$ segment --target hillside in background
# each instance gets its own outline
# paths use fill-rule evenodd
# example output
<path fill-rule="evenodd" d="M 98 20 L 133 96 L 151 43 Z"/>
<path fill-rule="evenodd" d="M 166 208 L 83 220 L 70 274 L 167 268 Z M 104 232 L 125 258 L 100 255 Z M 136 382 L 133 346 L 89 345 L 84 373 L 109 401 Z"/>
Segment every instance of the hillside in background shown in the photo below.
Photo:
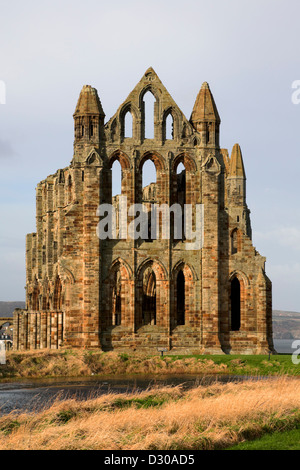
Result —
<path fill-rule="evenodd" d="M 13 316 L 13 312 L 15 308 L 19 308 L 24 309 L 25 307 L 25 302 L 20 301 L 8 302 L 0 301 L 0 317 L 11 317 Z"/>
<path fill-rule="evenodd" d="M 275 310 L 273 312 L 273 335 L 274 339 L 300 339 L 300 313 L 296 312 L 281 311 Z"/>

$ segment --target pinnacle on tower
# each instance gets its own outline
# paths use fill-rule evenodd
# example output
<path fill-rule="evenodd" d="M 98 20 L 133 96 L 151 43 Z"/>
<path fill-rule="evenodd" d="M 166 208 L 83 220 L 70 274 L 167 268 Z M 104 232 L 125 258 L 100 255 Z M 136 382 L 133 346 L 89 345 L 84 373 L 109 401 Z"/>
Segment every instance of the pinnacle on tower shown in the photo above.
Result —
<path fill-rule="evenodd" d="M 96 89 L 86 84 L 82 89 L 78 100 L 74 115 L 75 134 L 74 147 L 74 159 L 81 160 L 85 158 L 91 149 L 100 147 L 100 143 L 103 139 L 104 133 L 104 123 L 105 115 Z"/>
<path fill-rule="evenodd" d="M 74 115 L 74 117 L 80 115 L 98 115 L 105 116 L 100 100 L 98 96 L 97 90 L 89 85 L 84 85 L 82 89 L 79 97 Z"/>
<path fill-rule="evenodd" d="M 232 177 L 238 177 L 246 179 L 246 176 L 243 161 L 242 154 L 240 146 L 236 143 L 233 147 L 230 162 L 229 176 Z"/>
<path fill-rule="evenodd" d="M 212 93 L 207 82 L 204 82 L 201 87 L 196 99 L 193 110 L 191 115 L 190 122 L 194 125 L 200 122 L 207 121 L 211 121 L 216 122 L 220 124 L 221 121 L 219 115 Z"/>
<path fill-rule="evenodd" d="M 235 144 L 233 147 L 230 160 L 228 176 L 227 177 L 227 191 L 228 197 L 229 213 L 234 219 L 237 218 L 240 222 L 244 224 L 244 231 L 251 237 L 251 227 L 249 213 L 246 202 L 246 177 L 241 150 L 239 144 Z"/>
<path fill-rule="evenodd" d="M 219 147 L 219 128 L 221 120 L 211 91 L 207 82 L 204 82 L 197 96 L 191 116 L 190 121 L 196 131 L 201 134 L 202 145 L 206 145 L 214 147 Z"/>

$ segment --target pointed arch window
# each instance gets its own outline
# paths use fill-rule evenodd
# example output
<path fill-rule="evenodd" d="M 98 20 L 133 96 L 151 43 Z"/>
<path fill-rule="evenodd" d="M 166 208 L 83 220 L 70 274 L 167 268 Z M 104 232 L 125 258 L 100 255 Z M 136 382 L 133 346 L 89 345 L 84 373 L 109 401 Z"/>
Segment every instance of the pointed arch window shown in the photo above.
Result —
<path fill-rule="evenodd" d="M 116 159 L 113 163 L 111 171 L 112 171 L 112 196 L 114 197 L 121 194 L 122 190 L 122 171 L 120 162 Z"/>
<path fill-rule="evenodd" d="M 180 270 L 177 277 L 177 304 L 176 321 L 177 325 L 185 325 L 185 279 L 184 274 L 182 270 Z"/>
<path fill-rule="evenodd" d="M 70 174 L 68 178 L 67 189 L 67 204 L 70 204 L 72 201 L 72 178 Z"/>
<path fill-rule="evenodd" d="M 156 192 L 157 175 L 157 171 L 154 163 L 149 159 L 143 164 L 142 171 L 142 202 L 146 207 L 148 220 L 147 237 L 144 241 L 152 242 L 151 212 L 152 205 L 156 202 L 154 199 Z"/>
<path fill-rule="evenodd" d="M 172 330 L 177 328 L 177 326 L 199 326 L 199 319 L 196 314 L 196 298 L 195 294 L 196 280 L 194 268 L 184 261 L 180 261 L 173 269 L 171 279 L 171 288 L 170 286 L 171 295 L 170 326 Z"/>
<path fill-rule="evenodd" d="M 133 136 L 133 118 L 130 110 L 129 110 L 125 113 L 124 120 L 124 138 L 132 138 Z"/>
<path fill-rule="evenodd" d="M 156 325 L 156 277 L 154 271 L 150 268 L 145 270 L 143 277 L 143 288 L 142 311 L 142 321 L 144 325 Z"/>
<path fill-rule="evenodd" d="M 112 325 L 117 326 L 121 325 L 122 320 L 121 313 L 121 304 L 122 306 L 121 295 L 122 286 L 121 279 L 121 274 L 119 270 L 115 273 L 113 292 L 112 307 Z"/>
<path fill-rule="evenodd" d="M 115 160 L 112 166 L 111 172 L 112 184 L 112 204 L 115 210 L 116 220 L 116 235 L 118 238 L 120 231 L 120 222 L 119 218 L 120 206 L 120 197 L 122 194 L 122 169 L 119 160 Z"/>
<path fill-rule="evenodd" d="M 171 109 L 165 116 L 165 118 L 163 124 L 163 139 L 166 140 L 174 140 L 174 120 Z"/>
<path fill-rule="evenodd" d="M 184 207 L 186 203 L 186 169 L 182 161 L 178 161 L 180 162 L 175 166 L 173 176 L 172 175 L 173 181 L 173 194 L 172 198 L 173 204 L 176 204 L 180 206 L 180 213 L 178 213 L 178 218 L 175 218 L 175 214 L 171 212 L 171 228 L 172 238 L 176 241 L 185 239 L 184 214 Z"/>
<path fill-rule="evenodd" d="M 154 108 L 156 100 L 153 94 L 149 89 L 144 95 L 143 98 L 143 106 L 144 128 L 144 138 L 147 139 L 154 139 Z"/>
<path fill-rule="evenodd" d="M 238 331 L 240 330 L 241 322 L 241 288 L 240 283 L 237 277 L 233 277 L 235 278 L 231 281 L 231 331 Z"/>

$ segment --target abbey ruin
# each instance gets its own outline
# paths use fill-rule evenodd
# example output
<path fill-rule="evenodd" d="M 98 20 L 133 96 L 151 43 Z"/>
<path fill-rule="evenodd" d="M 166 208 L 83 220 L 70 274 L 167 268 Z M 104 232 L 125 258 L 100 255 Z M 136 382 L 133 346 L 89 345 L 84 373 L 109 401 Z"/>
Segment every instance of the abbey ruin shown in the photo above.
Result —
<path fill-rule="evenodd" d="M 69 347 L 109 350 L 154 351 L 161 347 L 175 353 L 231 353 L 260 354 L 273 350 L 272 329 L 272 287 L 265 271 L 265 258 L 258 253 L 252 243 L 250 212 L 246 203 L 246 177 L 240 145 L 235 144 L 230 155 L 219 143 L 220 119 L 209 85 L 203 82 L 189 120 L 183 114 L 151 67 L 107 123 L 96 89 L 86 85 L 81 91 L 74 115 L 75 130 L 73 159 L 70 164 L 39 183 L 36 189 L 36 232 L 26 237 L 26 309 L 14 311 L 14 348 L 20 350 Z M 97 231 L 100 219 L 98 209 L 101 204 L 110 204 L 118 211 L 120 196 L 126 197 L 128 207 L 136 203 L 144 203 L 150 214 L 153 204 L 203 207 L 203 244 L 190 248 L 184 231 L 178 239 L 171 228 L 169 239 L 142 235 L 138 238 L 99 238 Z M 145 96 L 148 92 L 154 96 L 154 134 L 151 139 L 146 136 L 145 115 Z M 122 170 L 121 195 L 116 197 L 112 190 L 112 167 L 117 160 Z M 143 166 L 150 159 L 156 168 L 156 181 L 143 188 Z M 128 136 L 125 123 L 129 115 L 132 121 L 132 130 Z M 166 130 L 171 121 L 172 133 Z M 193 230 L 198 229 L 193 217 Z M 118 234 L 122 222 L 118 219 Z M 163 221 L 159 217 L 158 228 Z"/>

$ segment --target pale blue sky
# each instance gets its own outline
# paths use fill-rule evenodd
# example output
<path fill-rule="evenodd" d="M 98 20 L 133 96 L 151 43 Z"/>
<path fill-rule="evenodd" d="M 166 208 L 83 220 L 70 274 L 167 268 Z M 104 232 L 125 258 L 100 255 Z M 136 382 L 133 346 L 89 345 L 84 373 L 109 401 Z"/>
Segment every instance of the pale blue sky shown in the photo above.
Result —
<path fill-rule="evenodd" d="M 221 118 L 221 146 L 230 150 L 237 141 L 241 146 L 247 175 L 248 204 L 251 211 L 254 244 L 259 252 L 267 258 L 267 273 L 273 282 L 274 308 L 299 311 L 300 265 L 300 211 L 299 207 L 300 143 L 300 106 L 292 103 L 292 82 L 300 79 L 299 57 L 300 41 L 299 27 L 300 5 L 299 0 L 185 0 L 119 1 L 110 2 L 99 0 L 42 0 L 1 0 L 0 56 L 0 80 L 5 81 L 7 89 L 6 105 L 0 105 L 0 210 L 1 222 L 0 245 L 0 300 L 23 300 L 25 280 L 25 234 L 35 231 L 35 186 L 48 175 L 68 165 L 72 158 L 73 142 L 73 114 L 80 90 L 85 83 L 97 88 L 108 121 L 148 68 L 151 65 L 188 119 L 202 82 L 209 81 Z"/>

